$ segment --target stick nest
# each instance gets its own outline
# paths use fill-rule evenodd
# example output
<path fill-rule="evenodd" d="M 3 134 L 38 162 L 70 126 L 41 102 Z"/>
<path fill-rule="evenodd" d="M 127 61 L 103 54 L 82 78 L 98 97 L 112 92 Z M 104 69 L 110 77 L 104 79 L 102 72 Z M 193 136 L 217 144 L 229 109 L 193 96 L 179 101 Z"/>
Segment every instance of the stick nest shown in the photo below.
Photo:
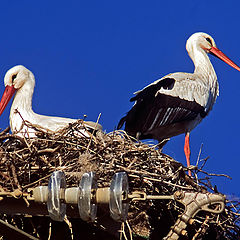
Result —
<path fill-rule="evenodd" d="M 200 161 L 202 167 L 196 166 L 192 169 L 193 178 L 189 178 L 185 173 L 186 170 L 183 165 L 172 158 L 162 153 L 158 146 L 135 141 L 123 131 L 115 131 L 107 134 L 100 132 L 88 134 L 92 137 L 79 137 L 80 131 L 85 127 L 80 119 L 60 132 L 54 133 L 48 133 L 37 126 L 32 126 L 36 132 L 37 137 L 29 139 L 21 138 L 15 135 L 9 134 L 7 129 L 0 133 L 0 192 L 7 191 L 11 192 L 17 189 L 25 193 L 29 188 L 48 184 L 49 176 L 56 170 L 64 170 L 68 187 L 77 187 L 83 173 L 93 171 L 97 174 L 98 182 L 98 187 L 109 186 L 115 172 L 124 171 L 128 174 L 130 191 L 135 190 L 145 191 L 148 195 L 170 195 L 178 190 L 202 192 L 214 192 L 214 188 L 210 182 L 210 175 L 203 171 L 202 168 L 207 159 Z M 150 201 L 131 202 L 129 211 L 128 222 L 129 228 L 123 236 L 130 239 L 129 234 L 135 236 L 136 239 L 162 239 L 170 230 L 184 209 L 173 200 L 156 200 Z M 196 221 L 187 228 L 188 237 L 178 239 L 240 239 L 239 216 L 239 202 L 227 200 L 224 212 L 220 214 L 207 213 L 201 212 L 195 217 Z M 21 221 L 20 227 L 24 230 L 24 225 Z M 98 223 L 94 223 L 99 229 Z M 6 219 L 5 214 L 1 217 Z"/>

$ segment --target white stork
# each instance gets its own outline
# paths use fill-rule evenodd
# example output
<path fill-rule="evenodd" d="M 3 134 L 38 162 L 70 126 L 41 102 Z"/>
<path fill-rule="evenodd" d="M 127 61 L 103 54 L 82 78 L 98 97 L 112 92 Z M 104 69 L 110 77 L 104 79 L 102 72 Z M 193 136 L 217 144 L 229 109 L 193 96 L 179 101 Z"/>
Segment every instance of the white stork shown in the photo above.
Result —
<path fill-rule="evenodd" d="M 188 73 L 178 72 L 170 74 L 156 81 L 134 94 L 137 94 L 129 101 L 135 101 L 134 105 L 127 115 L 121 119 L 118 125 L 118 130 L 122 127 L 125 121 L 125 131 L 130 135 L 138 139 L 155 139 L 159 141 L 184 133 L 185 133 L 185 141 L 184 150 L 188 168 L 190 165 L 190 158 L 189 135 L 192 130 L 208 115 L 214 104 L 219 93 L 218 83 L 216 74 L 207 54 L 209 53 L 219 58 L 240 72 L 240 68 L 218 49 L 212 37 L 205 33 L 199 32 L 194 34 L 187 40 L 186 49 L 195 66 L 194 73 Z M 189 169 L 188 173 L 191 177 L 191 172 Z"/>
<path fill-rule="evenodd" d="M 33 128 L 29 128 L 26 124 L 24 126 L 23 121 L 27 121 L 34 125 L 40 126 L 42 128 L 47 131 L 54 132 L 61 130 L 69 124 L 74 122 L 77 120 L 75 119 L 57 117 L 53 117 L 36 114 L 32 109 L 32 98 L 34 90 L 35 83 L 35 79 L 33 73 L 23 66 L 19 65 L 8 70 L 5 76 L 4 81 L 6 87 L 0 102 L 0 115 L 1 115 L 14 93 L 16 93 L 11 107 L 9 119 L 10 119 L 10 125 L 12 133 L 14 133 L 22 137 L 35 137 L 35 132 Z M 101 129 L 101 125 L 88 121 L 83 123 L 89 131 L 95 129 L 97 130 Z M 85 129 L 80 131 L 82 136 L 89 137 L 89 135 Z"/>

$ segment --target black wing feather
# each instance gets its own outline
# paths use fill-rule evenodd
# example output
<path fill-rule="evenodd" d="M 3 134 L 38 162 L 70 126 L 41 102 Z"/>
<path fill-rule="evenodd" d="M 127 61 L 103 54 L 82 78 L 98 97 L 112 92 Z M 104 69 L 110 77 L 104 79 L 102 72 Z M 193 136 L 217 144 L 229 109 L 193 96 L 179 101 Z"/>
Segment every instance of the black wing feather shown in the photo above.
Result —
<path fill-rule="evenodd" d="M 139 99 L 154 97 L 158 90 L 162 88 L 165 89 L 169 89 L 169 90 L 173 88 L 174 87 L 175 79 L 171 78 L 166 78 L 162 80 L 161 80 L 155 84 L 150 85 L 142 90 L 135 96 L 130 99 L 131 103 L 133 101 L 141 100 Z"/>
<path fill-rule="evenodd" d="M 168 95 L 159 93 L 156 95 L 157 92 L 162 88 L 171 90 L 174 87 L 175 81 L 173 78 L 166 78 L 161 80 L 155 84 L 150 85 L 141 91 L 135 96 L 130 100 L 136 102 L 132 109 L 128 112 L 126 116 L 121 119 L 118 125 L 118 129 L 122 127 L 125 121 L 125 129 L 128 134 L 132 136 L 136 137 L 137 133 L 143 135 L 151 129 L 158 128 L 162 126 L 170 125 L 179 122 L 192 120 L 196 118 L 199 113 L 204 118 L 206 114 L 204 110 L 204 107 L 194 101 L 189 101 Z"/>

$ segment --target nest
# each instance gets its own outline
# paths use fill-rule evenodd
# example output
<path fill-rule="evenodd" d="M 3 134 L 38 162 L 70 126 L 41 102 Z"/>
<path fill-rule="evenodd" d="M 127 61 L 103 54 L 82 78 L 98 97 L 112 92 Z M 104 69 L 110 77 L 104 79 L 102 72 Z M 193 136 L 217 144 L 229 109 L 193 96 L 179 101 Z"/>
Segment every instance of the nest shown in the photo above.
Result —
<path fill-rule="evenodd" d="M 186 168 L 180 163 L 163 153 L 158 145 L 148 144 L 136 141 L 129 136 L 123 131 L 116 131 L 106 134 L 101 132 L 89 133 L 90 137 L 79 137 L 80 132 L 85 127 L 82 121 L 77 121 L 60 132 L 50 134 L 37 126 L 31 126 L 36 132 L 37 138 L 26 139 L 8 133 L 9 128 L 0 133 L 0 192 L 12 192 L 17 189 L 23 193 L 30 188 L 48 184 L 49 178 L 53 171 L 60 170 L 65 172 L 68 187 L 77 187 L 83 173 L 93 171 L 97 174 L 99 188 L 109 186 L 113 176 L 116 172 L 123 171 L 128 174 L 130 191 L 140 190 L 149 195 L 172 195 L 178 190 L 201 192 L 217 192 L 216 187 L 211 186 L 210 175 L 202 170 L 207 159 L 202 160 L 192 169 L 193 177 L 188 177 L 185 172 Z M 152 200 L 131 202 L 127 222 L 122 225 L 122 238 L 129 239 L 161 239 L 166 236 L 185 208 L 172 200 Z M 188 236 L 178 238 L 182 239 L 240 239 L 239 216 L 239 202 L 227 200 L 224 212 L 219 214 L 201 212 L 195 216 L 194 224 L 187 227 Z M 50 235 L 49 230 L 50 217 L 31 217 L 31 227 L 29 227 L 29 218 L 22 216 L 9 216 L 2 213 L 2 218 L 27 232 L 45 240 L 46 230 Z M 91 239 L 102 239 L 102 226 L 97 221 L 91 225 L 75 219 L 69 219 L 69 224 L 73 227 L 70 235 L 78 237 L 79 225 L 95 234 Z M 74 225 L 78 226 L 74 230 Z M 103 239 L 108 239 L 105 235 Z M 113 239 L 112 235 L 109 239 Z"/>

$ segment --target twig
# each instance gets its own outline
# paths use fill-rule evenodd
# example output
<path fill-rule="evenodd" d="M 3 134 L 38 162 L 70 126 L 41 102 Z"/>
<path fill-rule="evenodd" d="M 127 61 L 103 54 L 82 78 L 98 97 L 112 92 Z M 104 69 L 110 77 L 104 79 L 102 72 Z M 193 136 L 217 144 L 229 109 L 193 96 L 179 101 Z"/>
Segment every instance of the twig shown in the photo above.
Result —
<path fill-rule="evenodd" d="M 101 116 L 101 113 L 100 113 L 96 122 L 93 132 L 93 134 L 91 134 L 91 138 L 90 139 L 86 150 L 87 150 L 88 153 L 93 137 L 95 136 L 93 135 L 96 130 L 97 126 Z"/>
<path fill-rule="evenodd" d="M 220 174 L 210 173 L 206 173 L 208 172 L 201 170 L 203 169 L 198 169 L 200 173 L 201 172 L 209 176 L 213 176 L 224 177 L 231 179 L 233 179 L 231 177 L 225 174 Z"/>

